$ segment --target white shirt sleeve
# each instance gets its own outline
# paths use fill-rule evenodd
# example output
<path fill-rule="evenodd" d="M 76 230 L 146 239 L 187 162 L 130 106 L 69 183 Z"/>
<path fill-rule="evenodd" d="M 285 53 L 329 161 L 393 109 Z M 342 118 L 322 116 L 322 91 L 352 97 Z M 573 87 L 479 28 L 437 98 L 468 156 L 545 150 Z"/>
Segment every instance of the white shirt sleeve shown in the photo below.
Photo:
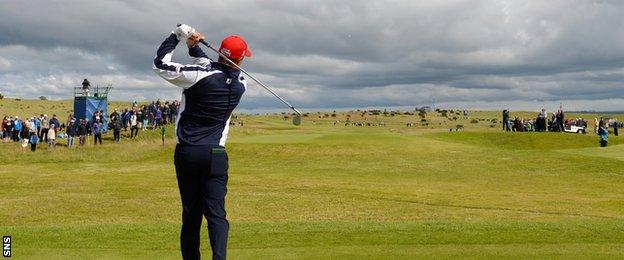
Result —
<path fill-rule="evenodd" d="M 171 34 L 161 45 L 154 60 L 153 67 L 154 72 L 167 81 L 179 87 L 186 89 L 192 86 L 205 77 L 209 75 L 211 60 L 204 57 L 194 57 L 194 64 L 184 65 L 170 61 L 172 60 L 173 51 L 179 42 L 174 34 Z"/>

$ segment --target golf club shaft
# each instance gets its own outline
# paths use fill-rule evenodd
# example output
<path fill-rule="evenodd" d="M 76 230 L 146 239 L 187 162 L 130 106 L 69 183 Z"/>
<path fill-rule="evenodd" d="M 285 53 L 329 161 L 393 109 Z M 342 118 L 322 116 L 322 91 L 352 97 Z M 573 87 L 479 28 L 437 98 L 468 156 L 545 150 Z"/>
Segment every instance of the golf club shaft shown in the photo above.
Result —
<path fill-rule="evenodd" d="M 215 52 L 221 57 L 227 61 L 236 68 L 252 79 L 261 86 L 272 94 L 289 107 L 299 115 L 301 115 L 300 111 L 299 111 L 293 106 L 282 98 L 276 93 L 273 91 L 267 86 L 236 64 L 205 41 L 204 40 L 200 40 L 201 43 Z"/>

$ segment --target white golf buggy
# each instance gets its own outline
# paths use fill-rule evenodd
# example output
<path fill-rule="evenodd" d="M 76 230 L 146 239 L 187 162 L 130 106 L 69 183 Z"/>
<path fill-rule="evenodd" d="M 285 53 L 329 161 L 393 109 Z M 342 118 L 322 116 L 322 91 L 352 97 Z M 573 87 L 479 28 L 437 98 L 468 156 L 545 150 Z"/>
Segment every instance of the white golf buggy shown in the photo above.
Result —
<path fill-rule="evenodd" d="M 580 122 L 574 121 L 569 121 L 571 122 L 566 122 L 566 124 L 564 124 L 564 132 L 573 133 L 579 133 L 586 134 L 586 131 L 587 125 L 584 121 Z"/>

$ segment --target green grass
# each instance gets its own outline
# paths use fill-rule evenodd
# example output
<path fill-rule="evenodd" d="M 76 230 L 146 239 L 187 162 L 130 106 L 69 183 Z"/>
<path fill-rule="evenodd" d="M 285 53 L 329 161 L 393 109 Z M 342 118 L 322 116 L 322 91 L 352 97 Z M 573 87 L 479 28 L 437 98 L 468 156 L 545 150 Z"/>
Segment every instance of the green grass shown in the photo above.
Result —
<path fill-rule="evenodd" d="M 538 150 L 542 151 L 546 150 L 569 149 L 593 147 L 598 146 L 599 142 L 595 135 L 591 134 L 584 135 L 571 133 L 556 133 L 516 132 L 466 132 L 459 134 L 455 132 L 436 133 L 434 136 L 440 140 L 445 140 L 473 145 L 478 145 L 484 147 L 494 147 L 503 149 L 524 150 Z M 624 143 L 621 138 L 611 138 L 610 145 L 616 145 Z"/>
<path fill-rule="evenodd" d="M 335 118 L 306 118 L 302 127 L 294 127 L 277 115 L 240 116 L 246 126 L 232 128 L 228 146 L 230 158 L 230 178 L 227 206 L 231 226 L 229 254 L 232 259 L 327 259 L 502 258 L 624 258 L 624 148 L 621 137 L 610 137 L 611 147 L 597 148 L 597 136 L 554 133 L 502 133 L 487 122 L 469 123 L 472 118 L 496 118 L 499 112 L 475 112 L 473 117 L 456 121 L 428 114 L 433 126 L 406 128 L 404 122 L 419 122 L 418 116 L 362 117 L 355 113 L 341 113 Z M 121 144 L 114 144 L 107 135 L 103 147 L 85 146 L 70 151 L 61 145 L 55 151 L 43 146 L 36 153 L 24 152 L 14 143 L 0 144 L 0 197 L 0 233 L 13 236 L 13 254 L 15 258 L 50 259 L 84 258 L 161 259 L 179 259 L 178 242 L 181 206 L 172 162 L 174 146 L 169 128 L 167 142 L 163 147 L 156 131 L 142 132 L 137 140 L 123 139 Z M 363 127 L 332 125 L 334 120 L 345 120 L 348 114 L 352 121 L 385 121 L 387 127 Z M 206 258 L 210 253 L 205 227 L 201 249 Z M 455 124 L 464 124 L 466 132 L 447 132 Z"/>

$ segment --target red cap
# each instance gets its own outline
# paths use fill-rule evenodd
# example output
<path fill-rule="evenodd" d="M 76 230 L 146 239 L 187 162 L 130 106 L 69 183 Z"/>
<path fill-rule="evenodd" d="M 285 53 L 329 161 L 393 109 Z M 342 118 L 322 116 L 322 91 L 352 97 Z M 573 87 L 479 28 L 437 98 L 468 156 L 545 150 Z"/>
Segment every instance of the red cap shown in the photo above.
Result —
<path fill-rule="evenodd" d="M 240 59 L 244 56 L 251 57 L 252 55 L 251 51 L 249 50 L 246 42 L 242 37 L 236 35 L 232 35 L 225 38 L 222 42 L 220 47 L 219 52 L 232 59 Z"/>

